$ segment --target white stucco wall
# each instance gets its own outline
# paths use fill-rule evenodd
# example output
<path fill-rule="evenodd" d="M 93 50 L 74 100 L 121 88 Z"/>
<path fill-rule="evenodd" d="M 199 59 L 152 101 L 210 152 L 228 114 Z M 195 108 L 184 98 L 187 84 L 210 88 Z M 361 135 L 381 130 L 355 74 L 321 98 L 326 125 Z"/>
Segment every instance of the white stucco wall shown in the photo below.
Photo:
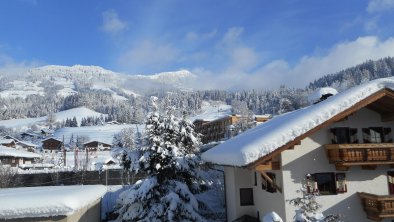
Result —
<path fill-rule="evenodd" d="M 254 172 L 247 169 L 230 167 L 225 167 L 226 198 L 227 216 L 228 221 L 232 221 L 246 214 L 255 217 L 259 214 L 260 218 L 269 212 L 274 211 L 281 215 L 285 215 L 284 195 L 278 191 L 275 193 L 270 193 L 262 189 L 262 179 L 259 172 L 257 175 L 257 182 L 255 186 Z M 254 206 L 240 206 L 240 188 L 253 188 Z M 270 171 L 276 174 L 276 183 L 281 187 L 283 187 L 282 182 L 282 175 L 281 171 Z"/>
<path fill-rule="evenodd" d="M 240 168 L 228 167 L 223 168 L 225 172 L 226 194 L 227 220 L 232 221 L 238 218 L 243 215 L 248 214 L 246 215 L 256 216 L 257 212 L 255 210 L 254 206 L 240 206 L 240 193 L 239 188 L 252 188 L 254 181 L 254 174 L 252 171 Z"/>
<path fill-rule="evenodd" d="M 345 221 L 369 221 L 366 217 L 366 215 L 362 208 L 357 192 L 364 192 L 381 195 L 388 195 L 387 171 L 392 170 L 387 166 L 380 166 L 375 170 L 362 170 L 360 166 L 351 167 L 348 171 L 336 171 L 334 164 L 329 164 L 325 149 L 323 145 L 331 143 L 331 141 L 329 129 L 333 127 L 347 127 L 358 128 L 358 138 L 360 143 L 362 143 L 362 133 L 361 128 L 380 126 L 385 127 L 391 127 L 393 123 L 381 123 L 379 114 L 367 109 L 363 109 L 349 117 L 347 120 L 336 123 L 329 127 L 318 131 L 309 137 L 301 141 L 301 145 L 295 146 L 295 150 L 288 150 L 283 152 L 281 156 L 283 174 L 284 190 L 284 195 L 286 200 L 292 199 L 301 195 L 295 191 L 301 189 L 301 183 L 307 174 L 330 172 L 345 172 L 346 174 L 348 192 L 342 194 L 319 196 L 317 199 L 319 203 L 323 205 L 323 214 L 338 213 L 345 215 Z M 293 207 L 286 203 L 286 212 L 285 216 L 279 215 L 286 221 L 291 221 L 295 214 Z M 392 221 L 387 219 L 382 221 Z"/>

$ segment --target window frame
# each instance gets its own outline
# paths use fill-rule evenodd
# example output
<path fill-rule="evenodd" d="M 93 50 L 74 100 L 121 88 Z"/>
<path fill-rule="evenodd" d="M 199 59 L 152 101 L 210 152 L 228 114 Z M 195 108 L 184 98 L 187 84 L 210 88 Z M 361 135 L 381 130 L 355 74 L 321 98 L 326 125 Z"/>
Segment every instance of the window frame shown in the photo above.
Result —
<path fill-rule="evenodd" d="M 262 189 L 270 193 L 275 193 L 277 192 L 277 188 L 262 176 L 261 175 L 262 183 Z M 272 183 L 276 183 L 276 177 L 275 173 L 269 172 L 266 173 L 269 178 L 270 176 L 270 179 L 274 182 Z"/>
<path fill-rule="evenodd" d="M 241 188 L 239 189 L 240 197 L 240 206 L 252 206 L 254 205 L 254 201 L 253 188 Z M 250 200 L 249 201 L 245 200 L 247 199 L 250 198 Z M 245 196 L 246 195 L 248 196 Z"/>
<path fill-rule="evenodd" d="M 307 193 L 315 193 L 321 195 L 336 195 L 342 193 L 346 193 L 347 191 L 347 187 L 346 174 L 344 173 L 326 172 L 322 172 L 320 173 L 308 174 L 306 175 L 306 179 Z M 325 178 L 321 176 L 319 180 L 319 176 L 328 175 L 330 176 L 329 181 L 325 183 L 327 184 L 325 186 L 323 182 L 321 181 Z M 319 181 L 320 179 L 320 183 L 319 185 Z"/>

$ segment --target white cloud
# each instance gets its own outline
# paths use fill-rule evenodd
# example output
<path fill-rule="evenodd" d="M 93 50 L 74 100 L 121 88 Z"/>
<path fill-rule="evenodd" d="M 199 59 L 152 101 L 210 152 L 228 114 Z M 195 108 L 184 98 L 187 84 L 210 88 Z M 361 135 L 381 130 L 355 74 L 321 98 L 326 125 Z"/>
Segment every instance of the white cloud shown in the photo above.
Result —
<path fill-rule="evenodd" d="M 43 63 L 36 61 L 29 62 L 25 61 L 16 61 L 11 57 L 5 54 L 0 52 L 0 73 L 1 77 L 6 75 L 15 77 L 19 75 L 19 74 L 23 74 L 29 69 L 43 64 Z"/>
<path fill-rule="evenodd" d="M 168 64 L 177 60 L 178 55 L 178 51 L 170 45 L 166 44 L 161 45 L 161 44 L 154 43 L 150 41 L 143 41 L 121 55 L 118 62 L 121 66 L 130 71 L 148 70 L 157 69 L 164 67 Z"/>
<path fill-rule="evenodd" d="M 394 0 L 371 0 L 368 5 L 366 10 L 367 10 L 368 13 L 376 13 L 380 12 L 394 9 Z"/>
<path fill-rule="evenodd" d="M 101 27 L 101 30 L 105 32 L 115 34 L 120 32 L 126 29 L 127 28 L 127 24 L 126 22 L 121 20 L 116 12 L 117 11 L 110 9 L 112 10 L 108 10 L 102 13 L 103 23 Z"/>
<path fill-rule="evenodd" d="M 222 43 L 227 44 L 232 44 L 238 41 L 243 32 L 244 28 L 242 27 L 231 27 L 225 34 L 223 38 Z"/>
<path fill-rule="evenodd" d="M 302 57 L 296 65 L 290 67 L 289 63 L 283 60 L 275 60 L 250 71 L 244 68 L 256 66 L 257 60 L 253 63 L 247 64 L 240 69 L 231 69 L 232 65 L 220 72 L 201 69 L 195 69 L 194 71 L 200 78 L 203 85 L 207 88 L 219 88 L 223 89 L 230 88 L 276 88 L 282 84 L 297 87 L 304 87 L 310 82 L 324 75 L 337 72 L 364 62 L 370 59 L 374 60 L 389 56 L 394 56 L 394 38 L 390 38 L 382 41 L 375 36 L 360 37 L 353 41 L 342 42 L 335 45 L 323 55 L 307 55 Z M 240 53 L 240 55 L 247 55 L 250 53 Z M 248 58 L 248 56 L 240 56 L 240 58 Z M 249 55 L 256 55 L 256 52 Z M 233 56 L 235 62 L 236 56 Z"/>
<path fill-rule="evenodd" d="M 192 31 L 187 33 L 186 36 L 186 40 L 191 42 L 202 41 L 210 39 L 216 36 L 217 32 L 217 30 L 215 29 L 209 32 L 203 33 L 192 32 L 194 31 Z"/>

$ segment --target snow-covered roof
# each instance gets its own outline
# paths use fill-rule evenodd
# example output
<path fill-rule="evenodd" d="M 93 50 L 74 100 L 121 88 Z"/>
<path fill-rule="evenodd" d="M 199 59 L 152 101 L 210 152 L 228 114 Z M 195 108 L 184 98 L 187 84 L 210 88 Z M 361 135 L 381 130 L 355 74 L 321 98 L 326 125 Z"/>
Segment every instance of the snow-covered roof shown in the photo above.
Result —
<path fill-rule="evenodd" d="M 264 114 L 260 115 L 254 115 L 255 118 L 270 118 L 273 116 L 270 114 Z"/>
<path fill-rule="evenodd" d="M 77 185 L 75 186 L 56 186 L 34 187 L 0 189 L 0 218 L 3 219 L 22 218 L 31 217 L 44 217 L 62 215 L 70 215 L 82 208 L 85 207 L 99 199 L 106 193 L 106 187 L 102 185 Z"/>
<path fill-rule="evenodd" d="M 9 144 L 15 142 L 15 140 L 11 139 L 1 139 L 0 142 L 0 144 Z"/>
<path fill-rule="evenodd" d="M 48 137 L 50 138 L 47 138 L 41 141 L 53 140 L 57 140 L 56 141 L 62 142 L 62 141 L 58 139 L 53 137 Z"/>
<path fill-rule="evenodd" d="M 11 148 L 3 146 L 0 146 L 0 156 L 11 156 L 16 157 L 33 158 L 39 158 L 42 156 L 36 153 L 28 152 L 23 150 L 19 150 L 15 148 Z"/>
<path fill-rule="evenodd" d="M 328 94 L 335 95 L 339 92 L 335 89 L 330 87 L 324 87 L 316 90 L 315 92 L 308 96 L 308 100 L 312 103 L 319 101 L 322 97 L 323 96 Z"/>
<path fill-rule="evenodd" d="M 85 143 L 82 144 L 84 145 L 95 142 L 103 144 L 113 146 L 111 144 L 97 140 L 93 140 Z"/>
<path fill-rule="evenodd" d="M 280 115 L 275 117 L 269 121 L 245 132 L 209 150 L 202 154 L 202 160 L 221 165 L 245 166 L 256 161 L 277 149 L 283 146 L 334 117 L 375 93 L 385 88 L 394 90 L 394 77 L 388 78 L 378 79 L 350 89 L 329 98 L 317 104 L 291 112 Z"/>
<path fill-rule="evenodd" d="M 34 144 L 29 142 L 23 141 L 19 141 L 17 142 L 18 146 L 20 144 L 27 146 L 33 147 L 37 147 L 38 146 Z"/>

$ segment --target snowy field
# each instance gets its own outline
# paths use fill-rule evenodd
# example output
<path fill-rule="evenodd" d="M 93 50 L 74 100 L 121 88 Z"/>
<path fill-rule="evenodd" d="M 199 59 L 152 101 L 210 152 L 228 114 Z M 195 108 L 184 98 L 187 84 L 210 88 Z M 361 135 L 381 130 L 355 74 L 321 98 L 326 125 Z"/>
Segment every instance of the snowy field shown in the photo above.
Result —
<path fill-rule="evenodd" d="M 65 144 L 68 144 L 72 135 L 74 138 L 74 142 L 78 136 L 88 138 L 86 142 L 95 140 L 106 143 L 111 144 L 113 143 L 113 139 L 114 135 L 119 133 L 123 129 L 129 128 L 133 128 L 135 132 L 143 132 L 144 128 L 144 125 L 131 124 L 113 125 L 107 124 L 109 125 L 97 126 L 75 127 L 67 127 L 56 130 L 53 137 L 63 140 L 64 139 Z"/>
<path fill-rule="evenodd" d="M 82 118 L 91 117 L 105 117 L 108 115 L 100 113 L 99 113 L 89 109 L 85 107 L 78 107 L 80 108 L 75 108 L 55 113 L 55 118 L 56 122 L 60 122 L 64 121 L 68 118 L 71 119 L 75 116 L 80 125 Z M 36 124 L 45 124 L 47 120 L 46 116 L 43 117 L 19 119 L 3 120 L 0 121 L 0 126 L 3 126 L 8 128 L 12 128 L 12 129 L 21 131 L 26 129 L 30 126 Z"/>

